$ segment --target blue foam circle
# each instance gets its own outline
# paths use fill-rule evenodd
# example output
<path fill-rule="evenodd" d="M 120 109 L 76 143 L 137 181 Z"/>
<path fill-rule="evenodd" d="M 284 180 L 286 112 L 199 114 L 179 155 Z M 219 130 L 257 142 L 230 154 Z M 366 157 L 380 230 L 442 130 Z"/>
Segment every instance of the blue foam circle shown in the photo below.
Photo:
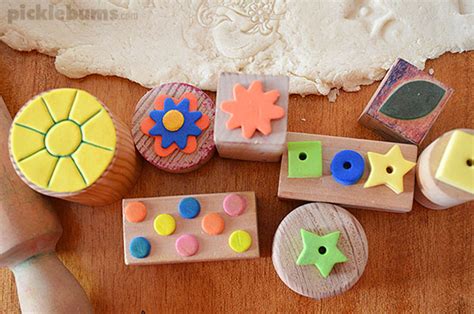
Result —
<path fill-rule="evenodd" d="M 151 245 L 149 241 L 146 238 L 142 237 L 134 237 L 130 243 L 130 252 L 132 256 L 139 259 L 144 258 L 148 256 L 151 250 Z"/>
<path fill-rule="evenodd" d="M 337 153 L 334 157 L 331 162 L 330 168 L 332 176 L 335 181 L 343 185 L 352 185 L 357 183 L 363 175 L 365 167 L 365 162 L 363 156 L 357 152 L 352 150 L 344 150 Z"/>
<path fill-rule="evenodd" d="M 179 213 L 183 218 L 188 219 L 192 219 L 198 216 L 200 212 L 201 207 L 199 201 L 196 199 L 192 197 L 187 197 L 182 199 L 179 203 L 178 208 Z"/>

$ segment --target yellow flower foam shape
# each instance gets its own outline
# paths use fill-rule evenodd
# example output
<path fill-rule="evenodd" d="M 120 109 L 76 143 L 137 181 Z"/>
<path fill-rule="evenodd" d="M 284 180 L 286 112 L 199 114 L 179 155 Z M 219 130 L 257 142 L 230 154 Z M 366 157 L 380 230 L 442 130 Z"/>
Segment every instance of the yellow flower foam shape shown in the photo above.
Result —
<path fill-rule="evenodd" d="M 115 154 L 117 137 L 114 123 L 106 108 L 92 95 L 81 90 L 65 88 L 51 90 L 35 97 L 26 104 L 15 117 L 10 132 L 10 153 L 14 165 L 29 183 L 47 191 L 63 193 L 80 191 L 92 185 L 107 169 Z"/>

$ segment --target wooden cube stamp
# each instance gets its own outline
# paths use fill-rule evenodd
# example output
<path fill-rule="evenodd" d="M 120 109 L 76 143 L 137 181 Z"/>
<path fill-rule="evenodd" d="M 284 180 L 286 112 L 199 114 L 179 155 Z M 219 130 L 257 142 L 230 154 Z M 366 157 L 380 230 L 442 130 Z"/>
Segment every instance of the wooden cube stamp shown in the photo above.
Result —
<path fill-rule="evenodd" d="M 279 161 L 286 145 L 288 98 L 289 78 L 284 76 L 253 75 L 229 73 L 221 73 L 217 93 L 217 100 L 214 137 L 218 152 L 221 157 L 245 160 L 274 162 Z"/>
<path fill-rule="evenodd" d="M 453 89 L 440 82 L 403 59 L 398 59 L 392 66 L 359 118 L 359 122 L 368 128 L 372 129 L 389 140 L 411 143 L 418 145 L 422 142 L 446 104 L 453 92 Z"/>
<path fill-rule="evenodd" d="M 258 229 L 257 225 L 256 200 L 254 192 L 238 192 L 236 193 L 227 193 L 131 199 L 123 199 L 123 223 L 125 263 L 129 265 L 141 265 L 219 260 L 246 259 L 259 257 Z"/>
<path fill-rule="evenodd" d="M 281 165 L 278 194 L 279 198 L 333 203 L 354 207 L 402 213 L 411 211 L 414 196 L 415 174 L 414 168 L 417 157 L 417 146 L 410 144 L 403 144 L 310 134 L 288 132 L 288 143 L 311 143 L 305 151 L 303 144 L 301 152 L 295 151 L 290 152 L 301 160 L 288 159 L 289 151 L 283 154 Z M 290 172 L 292 167 L 289 163 L 298 163 L 297 167 L 311 169 L 322 167 L 322 172 L 311 176 L 305 171 L 299 171 L 297 176 Z M 319 142 L 320 148 L 313 153 L 308 149 Z M 295 150 L 294 145 L 289 145 L 288 150 Z"/>

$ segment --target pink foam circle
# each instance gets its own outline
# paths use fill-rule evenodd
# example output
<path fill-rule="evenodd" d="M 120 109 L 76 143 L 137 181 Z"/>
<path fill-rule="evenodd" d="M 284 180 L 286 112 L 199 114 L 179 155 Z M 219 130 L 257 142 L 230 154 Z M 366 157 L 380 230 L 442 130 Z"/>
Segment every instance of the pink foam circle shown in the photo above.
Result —
<path fill-rule="evenodd" d="M 223 202 L 223 207 L 225 212 L 230 216 L 235 217 L 241 215 L 245 210 L 247 206 L 246 200 L 238 194 L 233 193 L 226 196 Z"/>
<path fill-rule="evenodd" d="M 199 243 L 196 237 L 190 234 L 184 234 L 177 239 L 175 243 L 175 247 L 178 254 L 184 257 L 187 257 L 195 255 L 198 252 L 199 248 Z"/>

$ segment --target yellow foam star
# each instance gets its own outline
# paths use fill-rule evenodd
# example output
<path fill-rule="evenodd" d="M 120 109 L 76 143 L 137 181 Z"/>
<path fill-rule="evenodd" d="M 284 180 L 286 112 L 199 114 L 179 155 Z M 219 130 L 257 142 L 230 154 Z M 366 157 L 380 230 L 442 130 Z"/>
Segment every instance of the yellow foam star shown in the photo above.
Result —
<path fill-rule="evenodd" d="M 406 160 L 403 156 L 399 146 L 395 144 L 385 155 L 372 152 L 368 152 L 368 157 L 371 168 L 369 176 L 364 186 L 366 188 L 384 184 L 398 194 L 402 193 L 404 189 L 403 184 L 403 176 L 407 173 L 416 165 L 416 163 Z"/>

